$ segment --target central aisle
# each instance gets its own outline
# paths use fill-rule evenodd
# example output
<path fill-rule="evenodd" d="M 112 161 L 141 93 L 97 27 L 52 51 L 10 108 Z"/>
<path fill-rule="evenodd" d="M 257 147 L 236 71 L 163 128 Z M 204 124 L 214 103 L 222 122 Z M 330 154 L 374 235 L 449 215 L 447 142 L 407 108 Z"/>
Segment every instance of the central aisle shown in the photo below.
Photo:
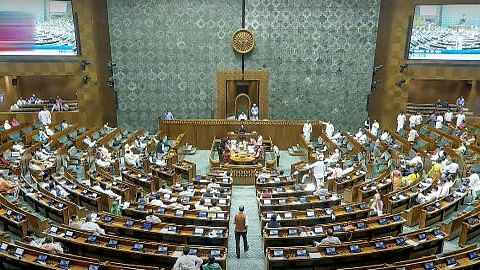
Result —
<path fill-rule="evenodd" d="M 261 227 L 259 217 L 258 208 L 256 200 L 255 187 L 253 186 L 234 186 L 232 194 L 229 231 L 228 252 L 228 270 L 238 270 L 253 269 L 257 270 L 266 269 L 265 258 L 263 251 L 263 244 L 261 234 Z M 249 251 L 245 253 L 243 250 L 243 243 L 241 239 L 240 243 L 241 257 L 237 260 L 235 249 L 234 216 L 238 211 L 239 205 L 243 205 L 248 218 L 249 227 L 247 236 L 249 247 Z"/>

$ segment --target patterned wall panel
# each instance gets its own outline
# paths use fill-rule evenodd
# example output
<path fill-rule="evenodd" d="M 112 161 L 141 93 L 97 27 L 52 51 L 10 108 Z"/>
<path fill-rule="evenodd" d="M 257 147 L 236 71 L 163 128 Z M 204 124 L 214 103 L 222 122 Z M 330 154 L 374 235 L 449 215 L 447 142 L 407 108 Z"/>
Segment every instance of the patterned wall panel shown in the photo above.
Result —
<path fill-rule="evenodd" d="M 241 70 L 241 59 L 233 53 L 229 44 L 233 30 L 241 27 L 241 1 L 233 0 L 212 1 L 208 0 L 182 0 L 178 1 L 160 0 L 144 0 L 140 1 L 124 0 L 109 0 L 108 2 L 112 57 L 117 66 L 117 74 L 116 89 L 118 93 L 118 108 L 117 115 L 121 128 L 143 128 L 156 131 L 159 116 L 163 115 L 165 109 L 171 110 L 177 118 L 211 118 L 215 109 L 216 81 L 216 70 Z"/>
<path fill-rule="evenodd" d="M 271 73 L 269 105 L 270 119 L 301 119 L 312 118 L 329 119 L 343 128 L 358 127 L 366 116 L 366 97 L 370 90 L 370 86 L 378 19 L 379 0 L 303 0 L 299 1 L 285 0 L 246 0 L 246 26 L 255 33 L 257 42 L 254 52 L 246 57 L 246 70 L 266 70 Z M 179 1 L 153 0 L 132 1 L 128 0 L 108 0 L 112 57 L 118 68 L 116 87 L 118 94 L 118 120 L 121 127 L 155 129 L 156 119 L 167 109 L 172 110 L 177 118 L 211 118 L 215 109 L 215 70 L 241 70 L 241 57 L 233 53 L 230 44 L 231 36 L 241 25 L 241 0 L 183 0 Z"/>
<path fill-rule="evenodd" d="M 308 118 L 330 120 L 336 125 L 346 128 L 352 128 L 360 126 L 367 115 L 366 100 L 370 87 L 376 39 L 379 8 L 380 0 L 304 0 L 300 1 L 282 0 L 246 0 L 246 26 L 256 34 L 257 47 L 247 59 L 246 69 L 265 69 L 271 72 L 270 87 L 270 117 L 274 119 L 304 119 Z"/>

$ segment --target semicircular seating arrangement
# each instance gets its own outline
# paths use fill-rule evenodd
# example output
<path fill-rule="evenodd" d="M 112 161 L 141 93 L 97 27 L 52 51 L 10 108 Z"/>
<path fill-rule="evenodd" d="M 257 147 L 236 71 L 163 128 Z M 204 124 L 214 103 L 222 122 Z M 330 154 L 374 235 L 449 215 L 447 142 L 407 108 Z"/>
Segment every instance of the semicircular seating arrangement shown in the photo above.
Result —
<path fill-rule="evenodd" d="M 235 179 L 227 168 L 215 165 L 204 175 L 197 175 L 195 163 L 186 160 L 177 147 L 185 144 L 183 135 L 163 141 L 164 133 L 151 134 L 143 131 L 126 131 L 108 126 L 89 128 L 72 125 L 63 130 L 57 130 L 44 141 L 37 140 L 40 125 L 27 123 L 15 129 L 0 132 L 2 159 L 0 186 L 0 218 L 3 229 L 0 240 L 0 256 L 3 266 L 39 269 L 171 269 L 185 247 L 189 247 L 189 253 L 206 261 L 213 256 L 223 269 L 227 269 L 234 251 L 228 248 L 235 211 L 232 206 L 235 199 Z M 474 181 L 478 179 L 480 151 L 477 141 L 467 140 L 479 132 L 480 128 L 472 125 L 463 130 L 448 125 L 440 130 L 422 123 L 414 142 L 408 139 L 409 127 L 397 132 L 360 130 L 355 134 L 344 132 L 328 135 L 322 132 L 319 138 L 308 142 L 302 136 L 298 144 L 307 149 L 302 161 L 291 164 L 289 168 L 262 167 L 255 172 L 255 194 L 251 197 L 258 205 L 260 231 L 248 234 L 250 238 L 260 239 L 267 269 L 476 269 L 480 266 L 480 248 L 476 246 L 480 229 L 480 203 L 477 199 Z M 159 142 L 170 145 L 169 150 L 159 155 L 156 148 Z M 319 160 L 325 168 L 321 178 L 316 175 Z M 210 152 L 204 159 L 209 163 Z"/>

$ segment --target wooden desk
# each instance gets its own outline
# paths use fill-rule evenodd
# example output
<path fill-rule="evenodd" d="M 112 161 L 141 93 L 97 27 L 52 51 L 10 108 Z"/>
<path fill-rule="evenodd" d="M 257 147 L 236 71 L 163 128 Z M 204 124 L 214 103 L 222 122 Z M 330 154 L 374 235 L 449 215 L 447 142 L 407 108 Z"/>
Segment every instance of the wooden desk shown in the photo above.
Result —
<path fill-rule="evenodd" d="M 151 229 L 146 229 L 143 227 L 146 222 L 145 220 L 139 220 L 122 217 L 118 217 L 108 214 L 103 213 L 99 215 L 98 224 L 108 232 L 114 233 L 116 235 L 123 235 L 132 237 L 137 239 L 141 239 L 189 245 L 193 244 L 211 246 L 227 246 L 228 236 L 228 227 L 216 227 L 204 226 L 180 225 L 172 223 L 168 224 L 163 222 L 159 224 L 152 224 Z M 106 216 L 110 217 L 113 219 L 111 223 L 104 221 Z M 131 221 L 133 224 L 130 228 L 125 225 L 127 221 Z M 197 234 L 195 230 L 201 230 L 202 232 Z M 175 231 L 171 232 L 171 228 L 175 228 Z"/>
<path fill-rule="evenodd" d="M 20 188 L 20 193 L 25 201 L 31 204 L 36 212 L 43 212 L 46 217 L 51 219 L 62 224 L 68 224 L 70 216 L 68 206 L 53 196 L 45 195 L 40 192 L 36 190 L 27 182 L 23 182 Z"/>
<path fill-rule="evenodd" d="M 273 214 L 277 215 L 277 219 L 283 227 L 306 226 L 311 226 L 333 222 L 331 214 L 327 214 L 325 208 L 312 208 L 314 209 L 300 210 L 275 211 L 261 212 L 260 216 L 262 227 L 271 220 L 271 215 Z M 332 211 L 335 215 L 335 221 L 338 222 L 348 221 L 367 218 L 370 210 L 369 205 L 362 203 L 358 203 L 356 204 L 338 205 L 328 209 L 328 211 Z"/>
<path fill-rule="evenodd" d="M 188 181 L 190 181 L 195 178 L 196 174 L 196 164 L 185 160 L 172 165 L 175 172 L 175 174 L 181 178 L 185 179 Z"/>
<path fill-rule="evenodd" d="M 400 236 L 406 240 L 406 244 L 400 246 L 396 244 L 397 239 L 384 239 L 363 243 L 356 243 L 360 251 L 357 253 L 350 252 L 350 243 L 335 246 L 337 254 L 328 256 L 326 251 L 328 247 L 320 247 L 316 248 L 312 247 L 274 247 L 266 249 L 269 270 L 276 269 L 304 269 L 305 267 L 319 269 L 336 269 L 343 267 L 358 266 L 368 264 L 376 264 L 420 257 L 426 255 L 435 254 L 441 252 L 443 248 L 443 239 L 436 238 L 431 231 L 416 233 Z M 375 247 L 375 241 L 383 241 L 385 249 L 379 249 Z M 426 240 L 418 241 L 418 235 L 423 233 L 427 236 Z M 298 250 L 302 250 L 306 251 L 306 256 L 298 256 Z M 283 250 L 283 256 L 277 256 L 274 255 L 277 250 Z"/>
<path fill-rule="evenodd" d="M 115 179 L 112 175 L 108 174 L 103 170 L 99 170 L 97 167 L 97 171 L 93 172 L 87 171 L 87 175 L 91 181 L 96 181 L 104 190 L 107 185 L 111 186 L 112 191 L 122 196 L 122 199 L 126 201 L 135 200 L 136 196 L 137 187 L 133 184 L 126 181 L 119 179 Z"/>
<path fill-rule="evenodd" d="M 469 215 L 464 218 L 466 219 L 462 222 L 462 226 L 459 241 L 459 245 L 464 247 L 467 243 L 467 242 L 474 238 L 480 234 L 480 210 L 476 210 Z M 469 224 L 468 222 L 469 221 L 473 224 Z"/>
<path fill-rule="evenodd" d="M 393 214 L 388 216 L 376 217 L 365 219 L 346 222 L 332 223 L 317 225 L 310 227 L 301 226 L 297 227 L 263 228 L 264 247 L 275 246 L 285 246 L 310 245 L 313 240 L 318 241 L 326 237 L 326 231 L 330 228 L 334 230 L 334 235 L 338 237 L 343 241 L 346 241 L 350 236 L 350 232 L 345 232 L 343 228 L 348 225 L 353 225 L 356 229 L 351 234 L 351 239 L 356 240 L 366 239 L 367 240 L 384 236 L 395 236 L 401 233 L 406 220 L 395 214 L 396 221 Z M 292 235 L 290 232 L 291 229 L 297 230 L 298 233 Z M 384 219 L 386 223 L 380 224 L 379 222 L 380 219 Z M 358 228 L 359 224 L 363 224 L 365 228 Z M 272 234 L 272 231 L 277 231 L 278 235 Z M 319 231 L 315 232 L 316 228 L 322 228 Z"/>
<path fill-rule="evenodd" d="M 133 169 L 128 169 L 130 170 L 126 170 L 122 171 L 122 179 L 133 184 L 138 187 L 144 189 L 144 190 L 149 192 L 154 191 L 159 189 L 160 185 L 160 179 L 157 177 L 152 176 L 154 175 L 147 175 L 143 172 L 139 170 Z"/>
<path fill-rule="evenodd" d="M 176 176 L 175 171 L 174 169 L 167 166 L 163 166 L 151 165 L 150 167 L 152 175 L 157 177 L 161 180 L 160 181 L 164 182 L 169 185 L 171 185 L 175 183 Z"/>
<path fill-rule="evenodd" d="M 393 191 L 389 193 L 384 196 L 385 206 L 386 212 L 395 214 L 400 213 L 406 210 L 411 208 L 412 206 L 416 205 L 416 200 L 418 193 L 423 191 L 427 189 L 431 186 L 431 183 L 423 181 L 413 186 Z"/>
<path fill-rule="evenodd" d="M 294 197 L 277 198 L 265 199 L 258 199 L 258 203 L 260 212 L 269 211 L 295 210 L 304 210 L 314 208 L 325 208 L 334 206 L 340 204 L 341 200 L 337 197 L 326 196 L 325 198 L 320 199 L 319 196 L 313 195 L 298 198 Z"/>
<path fill-rule="evenodd" d="M 183 210 L 182 215 L 178 215 L 177 210 L 166 206 L 143 205 L 135 203 L 131 203 L 129 207 L 122 209 L 122 214 L 125 216 L 140 219 L 145 219 L 147 215 L 152 212 L 162 220 L 162 222 L 168 222 L 180 225 L 196 225 L 203 226 L 224 227 L 228 227 L 229 219 L 229 211 L 225 211 Z M 206 213 L 206 217 L 200 217 L 201 213 Z"/>
<path fill-rule="evenodd" d="M 17 267 L 21 267 L 21 269 L 60 269 L 60 262 L 63 260 L 69 260 L 69 269 L 74 270 L 88 270 L 90 266 L 100 266 L 100 269 L 117 270 L 131 270 L 140 268 L 147 270 L 159 270 L 159 267 L 139 265 L 132 265 L 106 261 L 102 262 L 97 259 L 67 254 L 53 254 L 43 249 L 34 247 L 24 243 L 16 241 L 14 244 L 3 241 L 0 244 L 8 244 L 6 252 L 0 252 L 0 257 L 3 262 Z M 23 248 L 24 252 L 22 257 L 18 257 L 14 255 L 17 248 Z M 39 255 L 47 255 L 47 259 L 46 263 L 39 263 L 38 260 Z"/>
<path fill-rule="evenodd" d="M 88 242 L 89 233 L 64 226 L 59 226 L 56 234 L 49 234 L 57 241 L 62 243 L 74 254 L 102 259 L 110 261 L 113 260 L 122 262 L 135 263 L 164 267 L 170 269 L 177 259 L 171 256 L 176 252 L 179 251 L 184 247 L 182 245 L 157 242 L 151 242 L 130 238 L 111 235 L 101 236 L 97 236 L 95 243 Z M 199 257 L 206 261 L 210 255 L 212 251 L 220 251 L 220 257 L 217 257 L 217 260 L 222 267 L 226 267 L 227 248 L 219 246 L 214 247 L 200 246 L 190 246 L 191 249 L 196 249 Z M 117 240 L 118 244 L 117 248 L 108 247 L 109 240 Z M 132 249 L 135 244 L 143 244 L 143 251 L 136 251 Z M 67 230 L 73 232 L 73 237 L 68 237 L 64 235 Z M 166 248 L 166 253 L 158 253 L 159 247 Z M 50 228 L 45 232 L 48 234 Z"/>
<path fill-rule="evenodd" d="M 424 206 L 421 210 L 419 218 L 419 228 L 424 228 L 434 223 L 444 221 L 445 217 L 454 211 L 458 210 L 461 203 L 462 205 L 467 192 L 453 192 L 452 194 L 444 198 L 435 201 Z"/>
<path fill-rule="evenodd" d="M 225 137 L 233 130 L 239 130 L 242 123 L 241 121 L 214 119 L 207 119 L 203 120 L 161 120 L 159 124 L 163 134 L 169 137 L 175 137 L 184 132 L 184 140 L 196 146 L 200 149 L 207 150 L 211 148 L 211 141 L 214 137 L 219 138 Z M 306 121 L 291 121 L 270 120 L 266 121 L 243 121 L 247 131 L 255 130 L 259 134 L 267 134 L 271 137 L 271 141 L 275 142 L 280 149 L 286 149 L 291 146 L 298 143 L 298 134 L 302 134 L 302 127 Z M 317 120 L 311 123 L 313 128 L 312 138 L 318 137 L 324 125 Z"/>
<path fill-rule="evenodd" d="M 451 240 L 459 236 L 461 232 L 463 222 L 465 222 L 467 217 L 471 216 L 472 214 L 473 213 L 480 210 L 480 202 L 476 201 L 477 202 L 476 206 L 471 206 L 472 210 L 468 211 L 469 207 L 468 207 L 461 212 L 458 212 L 455 217 L 449 219 L 441 223 L 441 230 L 447 234 L 448 234 L 448 236 L 447 240 Z"/>

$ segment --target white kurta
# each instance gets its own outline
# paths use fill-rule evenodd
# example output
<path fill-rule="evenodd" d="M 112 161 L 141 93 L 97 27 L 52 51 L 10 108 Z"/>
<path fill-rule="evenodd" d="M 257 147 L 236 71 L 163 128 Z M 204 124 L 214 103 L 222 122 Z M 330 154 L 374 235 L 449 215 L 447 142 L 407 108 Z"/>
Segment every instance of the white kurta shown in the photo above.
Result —
<path fill-rule="evenodd" d="M 409 126 L 410 128 L 414 128 L 416 126 L 417 116 L 412 114 L 409 118 Z"/>
<path fill-rule="evenodd" d="M 442 115 L 438 115 L 436 118 L 435 128 L 439 129 L 443 127 L 443 120 L 444 120 Z"/>
<path fill-rule="evenodd" d="M 328 138 L 334 137 L 333 136 L 334 132 L 334 128 L 333 124 L 329 123 L 327 123 L 326 128 L 326 134 Z"/>
<path fill-rule="evenodd" d="M 311 141 L 310 140 L 310 138 L 312 130 L 312 125 L 309 123 L 305 123 L 303 126 L 302 132 L 303 130 L 303 135 L 307 142 Z"/>
<path fill-rule="evenodd" d="M 378 134 L 379 126 L 379 124 L 376 120 L 372 125 L 371 129 L 371 133 L 375 136 L 379 135 Z"/>
<path fill-rule="evenodd" d="M 46 126 L 51 124 L 51 115 L 50 111 L 46 110 L 43 110 L 38 113 L 38 119 L 42 124 L 42 125 Z"/>
<path fill-rule="evenodd" d="M 418 114 L 415 119 L 416 119 L 416 123 L 415 121 L 416 126 L 420 125 L 421 124 L 423 119 L 422 120 L 422 115 Z"/>
<path fill-rule="evenodd" d="M 397 132 L 403 129 L 404 127 L 404 123 L 405 125 L 406 118 L 405 114 L 399 114 L 397 117 Z"/>
<path fill-rule="evenodd" d="M 452 121 L 453 117 L 453 113 L 451 112 L 446 112 L 444 117 L 445 121 L 449 123 L 450 122 Z"/>
<path fill-rule="evenodd" d="M 256 105 L 255 107 L 252 107 L 251 110 L 251 120 L 256 121 L 258 120 L 259 109 Z"/>
<path fill-rule="evenodd" d="M 457 115 L 456 123 L 456 127 L 459 127 L 464 120 L 465 122 L 465 114 L 461 113 Z"/>

